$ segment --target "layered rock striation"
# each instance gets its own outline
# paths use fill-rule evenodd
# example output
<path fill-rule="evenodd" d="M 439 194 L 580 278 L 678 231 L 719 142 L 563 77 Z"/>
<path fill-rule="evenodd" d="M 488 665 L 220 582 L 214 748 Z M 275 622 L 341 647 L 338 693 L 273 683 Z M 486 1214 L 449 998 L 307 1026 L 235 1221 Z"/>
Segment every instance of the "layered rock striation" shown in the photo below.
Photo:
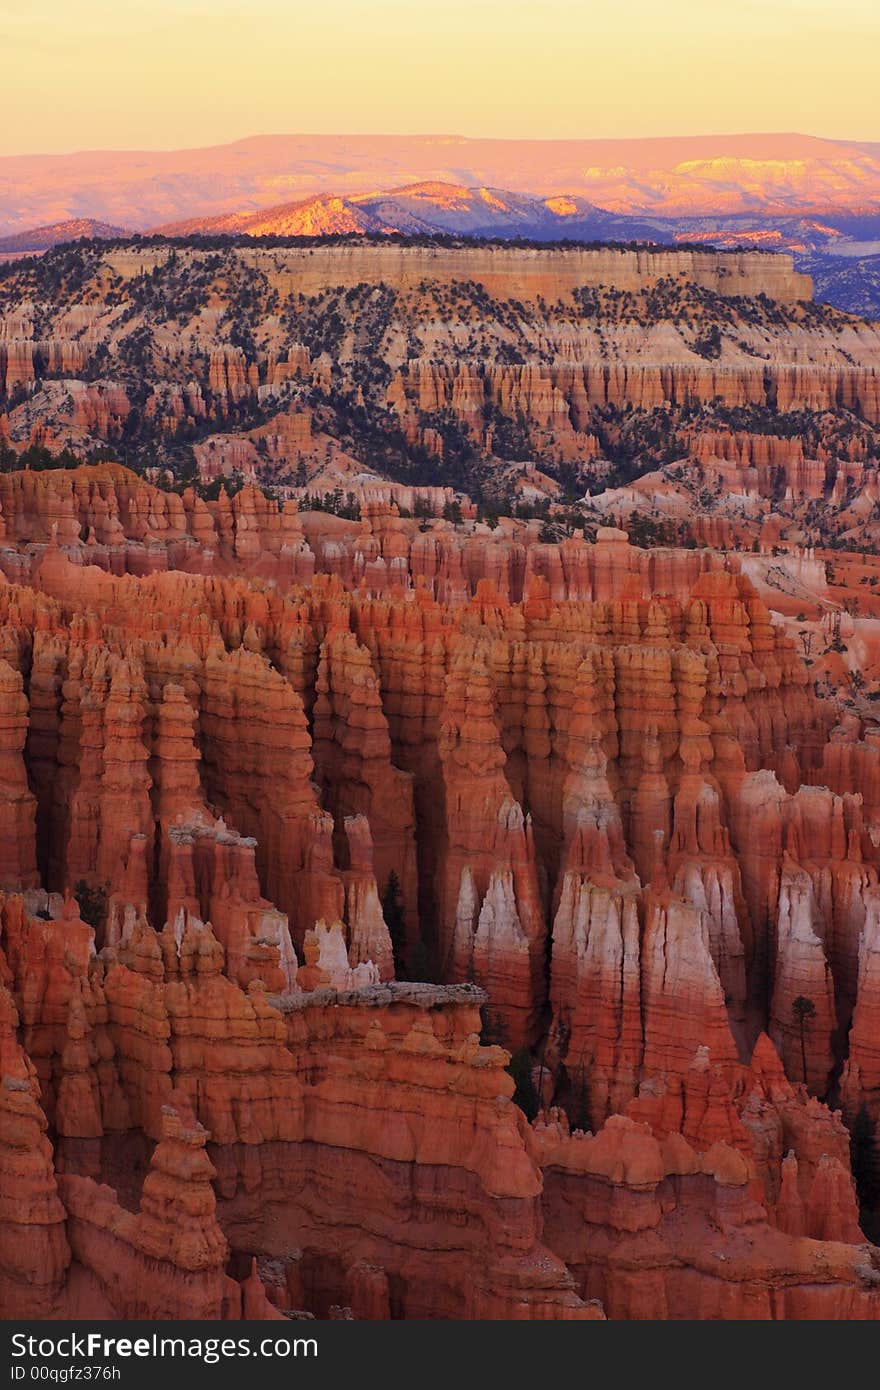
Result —
<path fill-rule="evenodd" d="M 876 1029 L 880 752 L 867 727 L 817 695 L 802 657 L 737 565 L 707 551 L 640 551 L 615 532 L 558 546 L 431 536 L 387 512 L 343 534 L 295 535 L 295 516 L 257 500 L 196 508 L 104 467 L 7 483 L 17 534 L 6 538 L 0 594 L 0 963 L 1 1163 L 0 1304 L 10 1317 L 242 1317 L 348 1307 L 368 1317 L 878 1317 L 874 1229 L 880 1113 Z M 138 501 L 189 521 L 147 546 L 163 563 L 132 565 L 128 488 Z M 89 555 L 76 508 L 110 498 L 120 520 Z M 223 563 L 183 564 L 197 550 Z"/>

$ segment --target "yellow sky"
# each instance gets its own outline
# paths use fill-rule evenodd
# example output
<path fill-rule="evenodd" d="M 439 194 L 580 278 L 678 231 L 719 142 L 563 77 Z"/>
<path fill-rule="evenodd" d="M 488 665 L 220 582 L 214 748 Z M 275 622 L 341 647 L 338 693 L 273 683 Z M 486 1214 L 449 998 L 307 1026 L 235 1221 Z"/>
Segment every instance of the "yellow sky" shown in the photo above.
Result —
<path fill-rule="evenodd" d="M 0 0 L 0 152 L 7 154 L 92 148 L 164 148 L 221 143 L 251 134 L 283 132 L 443 133 L 519 137 L 584 137 L 785 131 L 880 141 L 877 74 L 880 69 L 880 6 L 872 0 L 580 0 L 248 0 L 51 0 L 25 7 L 20 0 Z"/>

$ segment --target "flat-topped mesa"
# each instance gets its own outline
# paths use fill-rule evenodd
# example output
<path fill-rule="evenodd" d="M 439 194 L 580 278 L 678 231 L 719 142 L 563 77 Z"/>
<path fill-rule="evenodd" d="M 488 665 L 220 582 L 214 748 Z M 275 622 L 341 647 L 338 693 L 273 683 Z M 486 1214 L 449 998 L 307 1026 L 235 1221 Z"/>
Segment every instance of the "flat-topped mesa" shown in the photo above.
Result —
<path fill-rule="evenodd" d="M 310 296 L 328 288 L 383 282 L 397 289 L 416 289 L 425 281 L 473 281 L 495 296 L 535 301 L 540 295 L 549 302 L 582 286 L 609 286 L 636 291 L 667 279 L 682 279 L 724 295 L 765 296 L 788 303 L 813 298 L 811 277 L 795 272 L 792 256 L 746 251 L 737 252 L 613 247 L 595 249 L 497 246 L 458 247 L 383 244 L 271 249 L 246 248 L 239 251 L 242 260 L 258 269 L 269 267 L 282 288 Z"/>
<path fill-rule="evenodd" d="M 6 535 L 0 562 L 7 573 L 35 567 L 54 535 L 57 553 L 116 572 L 145 574 L 176 566 L 203 573 L 248 569 L 280 584 L 324 568 L 380 593 L 431 567 L 434 537 L 450 526 L 442 596 L 481 567 L 511 594 L 522 573 L 520 555 L 486 539 L 475 500 L 380 476 L 392 452 L 425 451 L 443 470 L 455 455 L 456 480 L 465 491 L 484 479 L 484 504 L 519 513 L 501 533 L 528 534 L 533 559 L 553 581 L 581 567 L 576 544 L 563 543 L 541 557 L 544 504 L 567 531 L 575 498 L 595 497 L 583 518 L 591 526 L 601 513 L 636 532 L 651 515 L 650 532 L 723 547 L 779 540 L 783 514 L 797 523 L 796 544 L 811 544 L 803 502 L 847 512 L 847 486 L 857 484 L 861 508 L 878 490 L 870 423 L 880 419 L 880 339 L 874 326 L 824 304 L 809 304 L 810 284 L 785 255 L 708 248 L 437 241 L 427 246 L 357 239 L 341 244 L 283 246 L 229 241 L 219 250 L 193 243 L 116 247 L 96 256 L 79 244 L 77 280 L 55 289 L 30 264 L 6 275 L 0 302 L 5 437 L 13 448 L 79 449 L 89 455 L 135 437 L 152 483 L 136 483 L 102 462 L 76 485 L 56 480 L 0 489 Z M 398 533 L 411 557 L 386 545 L 392 528 L 378 526 L 368 553 L 349 546 L 357 513 L 393 502 L 412 524 Z M 246 283 L 256 332 L 248 343 L 235 334 L 235 286 Z M 798 412 L 813 417 L 802 438 L 771 444 L 778 420 Z M 196 474 L 187 488 L 174 442 L 193 437 Z M 595 484 L 615 481 L 612 460 L 626 456 L 628 481 L 597 496 Z M 305 520 L 305 507 L 324 506 L 329 493 L 336 516 Z M 540 505 L 543 516 L 528 524 L 514 501 Z M 146 265 L 157 274 L 150 297 L 140 293 Z M 481 543 L 461 547 L 460 520 Z M 262 479 L 275 496 L 262 498 L 252 485 Z M 335 327 L 329 339 L 320 324 L 328 314 Z M 132 332 L 143 347 L 135 366 Z"/>

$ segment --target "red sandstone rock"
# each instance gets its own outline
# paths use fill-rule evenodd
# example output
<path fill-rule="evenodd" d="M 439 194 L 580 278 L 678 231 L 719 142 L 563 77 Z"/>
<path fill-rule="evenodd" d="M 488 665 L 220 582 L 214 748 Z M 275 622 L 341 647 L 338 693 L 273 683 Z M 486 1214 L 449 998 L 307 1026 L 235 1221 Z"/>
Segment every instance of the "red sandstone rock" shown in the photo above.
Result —
<path fill-rule="evenodd" d="M 35 886 L 38 881 L 35 852 L 35 799 L 28 787 L 26 767 L 21 756 L 25 743 L 27 728 L 27 702 L 23 693 L 21 676 L 5 662 L 0 662 L 0 881 L 5 886 L 27 888 Z"/>
<path fill-rule="evenodd" d="M 22 568 L 0 593 L 0 678 L 9 705 L 0 797 L 9 860 L 0 925 L 0 978 L 10 993 L 0 1045 L 30 1135 L 41 1132 L 35 1085 L 55 1155 L 35 1141 L 38 1167 L 10 1158 L 24 1213 L 50 1202 L 69 1243 L 41 1236 L 33 1266 L 0 1262 L 10 1306 L 47 1315 L 131 1316 L 134 1308 L 276 1316 L 282 1285 L 247 1268 L 303 1248 L 297 1298 L 370 1316 L 597 1316 L 596 1297 L 611 1316 L 802 1316 L 878 1314 L 858 1226 L 846 1127 L 821 1101 L 839 1065 L 846 1121 L 867 1117 L 869 1147 L 879 1118 L 872 1004 L 880 784 L 868 743 L 829 742 L 830 714 L 744 576 L 722 569 L 723 557 L 638 551 L 615 533 L 558 547 L 418 530 L 379 498 L 362 525 L 307 522 L 311 553 L 326 572 L 300 587 L 302 520 L 249 490 L 204 510 L 103 465 L 84 474 L 0 481 L 4 518 Z M 486 1022 L 526 1057 L 548 1111 L 532 1137 L 514 1105 L 502 1050 L 478 1046 L 480 996 L 459 987 L 470 979 L 487 987 Z M 393 870 L 400 886 L 411 964 L 425 945 L 446 986 L 397 985 L 381 899 Z M 554 394 L 523 378 L 534 408 L 555 419 Z M 224 1240 L 241 1259 L 239 1286 L 223 1273 Z M 228 360 L 223 391 L 252 389 Z M 201 1214 L 202 1246 L 187 1218 L 190 1196 Z M 136 1213 L 149 1146 L 161 1140 Z M 77 884 L 98 938 L 68 895 Z M 813 1001 L 802 1040 L 797 998 Z M 162 1264 L 162 1287 L 143 1273 L 148 1260 Z M 467 409 L 472 382 L 455 387 Z"/>
<path fill-rule="evenodd" d="M 0 1199 L 0 1305 L 6 1318 L 52 1317 L 59 1301 L 71 1258 L 65 1228 L 65 1211 L 59 1198 L 52 1162 L 52 1149 L 45 1134 L 46 1122 L 28 1079 L 6 1074 L 0 1081 L 0 1170 L 2 1174 L 2 1195 Z"/>

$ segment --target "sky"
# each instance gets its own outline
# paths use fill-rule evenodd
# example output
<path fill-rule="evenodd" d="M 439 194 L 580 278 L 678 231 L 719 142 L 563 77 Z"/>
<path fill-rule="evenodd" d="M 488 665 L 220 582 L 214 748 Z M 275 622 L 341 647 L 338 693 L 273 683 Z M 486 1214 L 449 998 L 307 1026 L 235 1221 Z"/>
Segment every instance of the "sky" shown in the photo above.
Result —
<path fill-rule="evenodd" d="M 880 107 L 876 87 L 880 56 L 880 6 L 873 0 L 541 0 L 258 0 L 42 0 L 27 7 L 18 0 L 0 0 L 0 48 L 4 57 L 0 99 L 0 154 L 63 152 L 80 149 L 163 149 L 210 145 L 262 133 L 432 133 L 519 138 L 576 138 L 791 131 L 842 139 L 880 140 Z"/>

